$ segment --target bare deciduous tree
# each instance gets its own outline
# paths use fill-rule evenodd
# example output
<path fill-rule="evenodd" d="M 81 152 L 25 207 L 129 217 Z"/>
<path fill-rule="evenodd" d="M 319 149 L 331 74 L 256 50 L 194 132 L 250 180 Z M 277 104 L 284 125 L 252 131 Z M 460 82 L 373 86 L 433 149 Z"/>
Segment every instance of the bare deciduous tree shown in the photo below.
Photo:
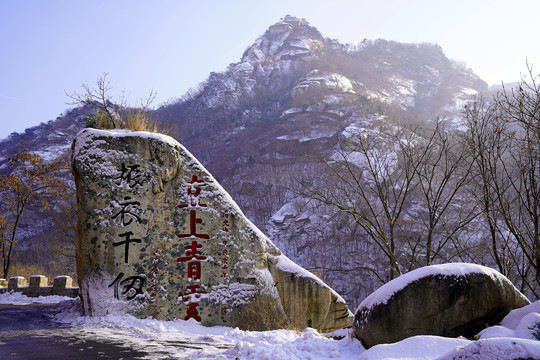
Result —
<path fill-rule="evenodd" d="M 2 253 L 3 277 L 7 279 L 12 261 L 13 251 L 17 244 L 17 231 L 22 217 L 30 208 L 35 207 L 39 210 L 48 209 L 53 200 L 65 196 L 64 183 L 58 175 L 61 170 L 68 168 L 66 163 L 47 163 L 37 154 L 29 153 L 27 149 L 18 153 L 9 159 L 9 174 L 0 177 L 0 236 L 0 249 Z"/>
<path fill-rule="evenodd" d="M 110 94 L 112 87 L 107 78 L 108 74 L 105 73 L 97 79 L 96 88 L 92 88 L 87 84 L 82 84 L 83 93 L 79 93 L 75 92 L 67 95 L 71 100 L 70 105 L 89 105 L 97 111 L 87 118 L 87 127 L 107 129 L 119 129 L 123 128 L 135 131 L 146 131 L 163 133 L 172 136 L 176 135 L 173 128 L 157 121 L 152 115 L 153 111 L 151 107 L 156 97 L 156 93 L 151 91 L 147 97 L 139 100 L 139 104 L 134 107 L 129 105 L 127 99 L 123 95 L 117 99 L 113 99 Z"/>
<path fill-rule="evenodd" d="M 338 147 L 332 157 L 323 159 L 329 173 L 323 174 L 317 179 L 304 179 L 302 184 L 305 195 L 324 204 L 335 207 L 342 212 L 349 214 L 352 218 L 374 241 L 389 261 L 389 280 L 402 273 L 397 253 L 398 237 L 403 235 L 400 226 L 406 203 L 413 189 L 414 169 L 400 151 L 395 147 L 395 140 L 408 136 L 405 132 L 400 130 L 392 136 L 388 137 L 379 132 L 358 134 Z"/>
<path fill-rule="evenodd" d="M 469 196 L 477 203 L 482 214 L 480 218 L 485 224 L 485 229 L 481 230 L 487 232 L 491 246 L 491 251 L 494 261 L 500 272 L 508 276 L 511 270 L 509 265 L 506 242 L 502 237 L 497 210 L 497 196 L 500 184 L 498 177 L 502 170 L 501 160 L 504 154 L 510 151 L 508 142 L 504 141 L 502 137 L 508 124 L 505 119 L 501 118 L 495 104 L 490 104 L 485 98 L 479 98 L 465 107 L 464 116 L 467 129 L 463 134 L 463 144 L 472 157 L 474 166 L 471 168 L 472 184 Z"/>
<path fill-rule="evenodd" d="M 477 209 L 463 197 L 463 190 L 471 180 L 470 171 L 472 161 L 459 142 L 455 133 L 446 130 L 440 119 L 422 129 L 415 127 L 406 127 L 384 124 L 385 130 L 363 130 L 343 141 L 330 158 L 323 159 L 328 171 L 313 179 L 303 179 L 303 195 L 349 214 L 378 247 L 389 261 L 389 279 L 419 266 L 430 265 L 435 262 L 447 262 L 457 257 L 463 260 L 468 260 L 469 244 L 458 236 L 477 215 Z"/>
<path fill-rule="evenodd" d="M 464 206 L 462 191 L 471 180 L 470 171 L 472 164 L 471 159 L 458 141 L 455 132 L 448 131 L 445 127 L 444 121 L 437 119 L 425 136 L 416 136 L 415 143 L 402 143 L 401 150 L 405 155 L 414 172 L 416 193 L 415 198 L 418 205 L 418 212 L 424 212 L 419 216 L 415 216 L 415 220 L 421 223 L 423 229 L 416 240 L 414 246 L 422 249 L 424 261 L 420 262 L 416 265 L 431 265 L 435 259 L 443 254 L 450 244 L 454 244 L 455 254 L 445 253 L 444 256 L 449 260 L 454 256 L 462 257 L 467 247 L 457 236 L 476 216 L 476 208 Z"/>
<path fill-rule="evenodd" d="M 468 108 L 465 114 L 469 130 L 468 137 L 469 148 L 475 159 L 476 184 L 478 197 L 491 239 L 494 260 L 504 274 L 516 273 L 521 284 L 520 288 L 539 298 L 540 274 L 540 86 L 529 65 L 528 72 L 514 88 L 501 90 L 489 105 L 483 98 L 478 100 Z"/>

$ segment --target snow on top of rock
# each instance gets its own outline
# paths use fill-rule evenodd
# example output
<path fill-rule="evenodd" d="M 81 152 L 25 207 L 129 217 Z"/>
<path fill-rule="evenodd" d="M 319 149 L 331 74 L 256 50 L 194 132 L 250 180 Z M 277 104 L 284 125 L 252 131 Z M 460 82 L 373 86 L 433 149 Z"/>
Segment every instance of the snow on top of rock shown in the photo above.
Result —
<path fill-rule="evenodd" d="M 358 360 L 371 359 L 369 360 L 382 359 L 404 359 L 426 360 L 435 358 L 432 354 L 443 355 L 453 351 L 457 348 L 462 347 L 469 343 L 469 340 L 463 339 L 446 338 L 437 336 L 426 335 L 424 336 L 414 336 L 393 344 L 384 344 L 375 346 L 367 350 L 360 356 Z"/>
<path fill-rule="evenodd" d="M 375 129 L 370 129 L 363 127 L 356 123 L 352 123 L 346 127 L 342 132 L 341 136 L 346 140 L 352 141 L 356 138 L 361 138 L 365 139 L 371 136 L 379 136 L 380 132 Z"/>
<path fill-rule="evenodd" d="M 230 283 L 228 284 L 220 284 L 212 286 L 211 291 L 201 295 L 201 299 L 205 299 L 212 302 L 235 307 L 244 305 L 248 305 L 257 294 L 257 288 L 255 285 L 239 283 Z"/>
<path fill-rule="evenodd" d="M 342 75 L 335 73 L 324 73 L 319 70 L 313 70 L 308 74 L 306 78 L 294 87 L 293 92 L 300 90 L 300 89 L 313 87 L 318 88 L 323 88 L 327 90 L 335 90 L 343 92 L 349 92 L 354 93 L 353 87 L 351 81 L 346 77 Z"/>
<path fill-rule="evenodd" d="M 290 41 L 290 45 L 301 49 L 310 50 L 310 46 L 313 41 L 312 39 L 308 38 L 298 38 Z"/>
<path fill-rule="evenodd" d="M 248 62 L 241 62 L 234 67 L 234 72 L 239 76 L 244 77 L 248 77 L 252 74 L 254 70 L 254 66 Z"/>
<path fill-rule="evenodd" d="M 279 60 L 286 60 L 293 57 L 300 57 L 305 55 L 307 56 L 311 55 L 313 49 L 319 48 L 323 46 L 319 40 L 315 40 L 307 37 L 298 38 L 292 39 L 286 42 L 284 39 L 279 47 L 280 49 L 279 53 L 276 55 Z"/>
<path fill-rule="evenodd" d="M 437 69 L 436 69 L 433 67 L 426 64 L 426 65 L 423 66 L 430 74 L 433 78 L 438 78 L 440 75 L 440 71 Z"/>
<path fill-rule="evenodd" d="M 453 104 L 448 105 L 443 109 L 448 110 L 452 110 L 450 109 L 455 108 L 461 110 L 466 104 L 472 100 L 474 96 L 478 95 L 480 93 L 476 90 L 471 88 L 466 88 L 462 87 L 460 91 L 456 93 L 453 99 Z"/>
<path fill-rule="evenodd" d="M 424 277 L 440 275 L 447 277 L 458 277 L 473 273 L 479 273 L 488 275 L 494 277 L 498 275 L 496 270 L 480 265 L 465 263 L 447 263 L 449 264 L 434 265 L 423 267 L 409 272 L 385 284 L 366 298 L 359 306 L 357 310 L 361 308 L 371 308 L 379 304 L 386 304 L 395 294 L 403 289 L 408 285 Z"/>
<path fill-rule="evenodd" d="M 316 282 L 321 283 L 324 287 L 324 282 L 318 277 L 309 271 L 298 265 L 292 261 L 285 255 L 281 254 L 275 258 L 279 261 L 275 264 L 276 268 L 281 269 L 282 271 L 294 274 L 299 277 L 310 278 Z M 345 304 L 345 300 L 336 292 L 330 288 L 330 291 L 336 296 L 337 302 Z"/>
<path fill-rule="evenodd" d="M 291 108 L 284 111 L 283 112 L 280 117 L 282 118 L 299 113 L 302 113 L 304 110 L 301 108 Z"/>
<path fill-rule="evenodd" d="M 114 129 L 106 130 L 90 128 L 85 128 L 78 133 L 76 139 L 77 139 L 74 150 L 74 154 L 76 154 L 85 146 L 90 142 L 94 142 L 96 137 L 102 136 L 113 137 L 139 137 L 143 138 L 154 139 L 165 142 L 174 147 L 180 144 L 173 138 L 163 134 L 144 131 L 133 131 L 126 129 Z"/>
<path fill-rule="evenodd" d="M 336 130 L 327 128 L 314 128 L 310 130 L 302 132 L 298 131 L 291 134 L 283 135 L 277 137 L 276 140 L 295 140 L 299 142 L 299 143 L 303 143 L 308 141 L 329 138 L 336 133 Z"/>
<path fill-rule="evenodd" d="M 289 259 L 283 254 L 277 257 L 278 261 L 276 267 L 284 271 L 295 274 L 302 277 L 310 278 L 318 282 L 322 282 L 323 281 L 312 273 L 305 269 L 301 267 Z"/>
<path fill-rule="evenodd" d="M 210 93 L 204 97 L 204 101 L 208 108 L 214 108 L 222 106 L 225 100 L 230 101 L 237 101 L 242 94 L 242 92 L 238 91 L 239 85 L 233 78 L 229 77 L 224 77 L 219 80 L 219 86 L 214 89 L 215 92 Z"/>
<path fill-rule="evenodd" d="M 378 360 L 389 359 L 400 360 L 410 359 L 421 360 L 436 359 L 440 360 L 467 359 L 537 359 L 540 348 L 540 342 L 505 336 L 502 337 L 472 341 L 462 338 L 449 338 L 437 336 L 424 335 L 411 337 L 396 343 L 378 345 L 371 348 L 362 353 L 358 360 Z"/>
<path fill-rule="evenodd" d="M 349 151 L 344 154 L 334 150 L 330 157 L 331 160 L 337 162 L 341 162 L 345 161 L 350 164 L 351 164 L 360 168 L 365 168 L 368 164 L 368 159 L 364 153 L 356 151 Z"/>
<path fill-rule="evenodd" d="M 63 154 L 64 151 L 70 148 L 71 144 L 70 143 L 66 144 L 57 144 L 50 146 L 48 146 L 42 150 L 33 152 L 39 155 L 43 160 L 47 161 L 51 161 L 56 159 Z"/>
<path fill-rule="evenodd" d="M 380 101 L 387 104 L 390 104 L 392 100 L 389 93 L 383 90 L 378 91 L 368 90 L 367 89 L 366 94 L 368 99 L 371 100 L 375 100 Z"/>
<path fill-rule="evenodd" d="M 397 166 L 398 160 L 398 153 L 399 149 L 397 144 L 386 141 L 383 133 L 379 130 L 366 128 L 356 123 L 352 123 L 344 129 L 341 135 L 340 143 L 342 150 L 333 152 L 330 158 L 334 161 L 338 162 L 345 161 L 358 167 L 367 167 L 369 163 L 376 164 L 380 172 L 379 176 L 387 176 L 387 171 L 391 172 Z M 375 148 L 364 151 L 359 146 L 361 140 L 366 140 L 368 139 L 375 139 L 382 148 Z"/>
<path fill-rule="evenodd" d="M 119 129 L 105 130 L 89 128 L 85 128 L 78 133 L 74 145 L 73 153 L 72 155 L 74 160 L 76 158 L 81 160 L 81 164 L 87 164 L 84 166 L 90 166 L 97 161 L 95 160 L 128 156 L 127 152 L 123 150 L 108 149 L 106 140 L 100 140 L 99 137 L 114 137 L 118 138 L 127 137 L 136 137 L 149 139 L 153 139 L 167 143 L 173 148 L 181 145 L 176 140 L 169 136 L 162 134 L 143 131 L 133 131 L 125 129 Z M 119 170 L 109 161 L 101 161 L 99 168 L 94 170 L 102 176 L 111 176 Z"/>
<path fill-rule="evenodd" d="M 532 312 L 524 316 L 520 321 L 515 331 L 516 337 L 521 338 L 533 340 L 540 340 L 540 314 L 536 312 Z"/>
<path fill-rule="evenodd" d="M 480 360 L 487 359 L 538 359 L 538 354 L 540 354 L 540 341 L 534 340 L 530 340 L 508 337 L 500 337 L 496 338 L 482 339 L 474 341 L 464 343 L 465 346 L 456 346 L 454 350 L 436 359 L 443 360 L 466 359 L 476 359 Z"/>
<path fill-rule="evenodd" d="M 478 95 L 478 91 L 474 89 L 470 88 L 462 88 L 462 89 L 461 93 L 466 95 L 471 96 Z"/>
<path fill-rule="evenodd" d="M 461 113 L 463 109 L 473 98 L 479 94 L 477 90 L 470 88 L 462 87 L 460 91 L 455 94 L 453 99 L 451 103 L 445 106 L 442 110 L 449 113 L 448 120 L 457 130 L 466 131 L 467 128 L 464 123 L 463 117 Z"/>
<path fill-rule="evenodd" d="M 271 70 L 280 62 L 287 62 L 294 58 L 299 58 L 312 55 L 312 50 L 324 47 L 322 40 L 316 29 L 310 27 L 306 20 L 291 16 L 287 16 L 279 22 L 270 26 L 265 34 L 257 39 L 253 45 L 243 54 L 242 61 L 250 61 L 255 67 L 257 63 L 266 63 L 262 66 Z"/>
<path fill-rule="evenodd" d="M 291 202 L 289 202 L 285 204 L 275 213 L 274 214 L 271 219 L 272 222 L 278 224 L 282 224 L 285 220 L 289 218 L 293 218 L 297 215 L 298 211 L 297 210 L 301 203 L 301 199 L 295 199 Z"/>
<path fill-rule="evenodd" d="M 540 300 L 535 302 L 521 308 L 510 311 L 508 315 L 501 321 L 500 325 L 510 329 L 516 329 L 523 317 L 530 313 L 540 313 Z"/>
<path fill-rule="evenodd" d="M 290 15 L 286 15 L 284 19 L 283 18 L 283 22 L 296 23 L 300 24 L 309 25 L 309 22 L 303 18 L 301 19 L 297 17 Z"/>
<path fill-rule="evenodd" d="M 335 73 L 330 73 L 326 78 L 327 83 L 327 87 L 330 86 L 335 86 L 336 89 L 339 89 L 344 92 L 354 92 L 353 87 L 350 80 L 346 77 L 342 75 Z"/>
<path fill-rule="evenodd" d="M 405 79 L 397 77 L 392 77 L 391 80 L 394 84 L 397 92 L 395 100 L 400 104 L 400 106 L 405 108 L 410 107 L 415 107 L 415 97 L 417 92 L 416 89 L 416 82 L 410 79 Z"/>
<path fill-rule="evenodd" d="M 393 86 L 388 90 L 383 89 L 375 90 L 368 90 L 367 95 L 369 99 L 375 99 L 388 104 L 397 103 L 402 109 L 413 108 L 416 104 L 416 98 L 417 94 L 416 83 L 414 80 L 404 78 L 396 76 L 392 76 L 389 81 Z"/>

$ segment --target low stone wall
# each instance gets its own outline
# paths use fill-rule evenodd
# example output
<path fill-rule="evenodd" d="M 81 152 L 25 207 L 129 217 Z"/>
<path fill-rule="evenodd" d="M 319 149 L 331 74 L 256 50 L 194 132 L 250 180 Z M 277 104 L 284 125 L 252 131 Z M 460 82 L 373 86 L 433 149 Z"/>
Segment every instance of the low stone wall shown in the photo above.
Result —
<path fill-rule="evenodd" d="M 80 289 L 72 286 L 72 278 L 69 276 L 58 276 L 54 278 L 53 285 L 48 285 L 49 281 L 48 278 L 42 275 L 35 275 L 30 277 L 29 283 L 26 278 L 18 276 L 9 278 L 9 281 L 5 279 L 0 279 L 0 294 L 11 291 L 20 292 L 29 297 L 48 296 L 54 295 L 72 297 L 77 297 Z"/>

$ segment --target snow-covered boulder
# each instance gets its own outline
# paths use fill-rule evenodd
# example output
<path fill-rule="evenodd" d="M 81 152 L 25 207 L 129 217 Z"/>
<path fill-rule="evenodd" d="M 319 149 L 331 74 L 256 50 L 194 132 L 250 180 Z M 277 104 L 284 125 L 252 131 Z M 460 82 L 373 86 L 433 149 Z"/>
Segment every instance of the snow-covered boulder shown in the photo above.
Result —
<path fill-rule="evenodd" d="M 159 319 L 193 319 L 205 325 L 221 325 L 262 330 L 284 326 L 301 329 L 308 326 L 325 331 L 351 326 L 352 315 L 342 298 L 317 277 L 286 258 L 272 242 L 246 218 L 232 199 L 195 158 L 173 138 L 158 134 L 120 130 L 112 131 L 85 129 L 78 134 L 73 144 L 72 166 L 76 181 L 79 217 L 77 235 L 77 265 L 81 297 L 85 314 L 95 315 L 128 309 L 141 317 L 153 317 Z"/>
<path fill-rule="evenodd" d="M 389 282 L 367 297 L 356 310 L 353 326 L 355 335 L 368 348 L 378 344 L 395 342 L 417 335 L 434 335 L 450 337 L 464 336 L 471 337 L 487 326 L 497 324 L 509 311 L 530 304 L 529 300 L 515 288 L 509 280 L 497 271 L 480 265 L 457 263 L 428 266 L 410 272 Z"/>

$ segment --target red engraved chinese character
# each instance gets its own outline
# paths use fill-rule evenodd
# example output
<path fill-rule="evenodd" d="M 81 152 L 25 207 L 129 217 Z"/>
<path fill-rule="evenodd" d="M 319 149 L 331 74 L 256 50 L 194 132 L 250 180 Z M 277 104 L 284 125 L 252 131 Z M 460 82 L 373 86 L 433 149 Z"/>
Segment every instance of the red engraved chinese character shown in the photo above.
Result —
<path fill-rule="evenodd" d="M 204 181 L 198 179 L 196 175 L 193 174 L 191 182 L 188 182 L 189 186 L 187 190 L 187 204 L 178 205 L 179 208 L 192 207 L 200 206 L 201 207 L 206 207 L 207 205 L 200 202 L 201 187 L 194 185 L 197 184 L 204 184 Z"/>
<path fill-rule="evenodd" d="M 191 318 L 192 318 L 199 322 L 202 320 L 200 316 L 199 317 L 198 309 L 197 309 L 199 304 L 197 303 L 190 303 L 186 306 L 188 306 L 186 313 L 187 314 L 184 320 L 188 320 Z"/>
<path fill-rule="evenodd" d="M 187 304 L 188 303 L 196 303 L 200 298 L 200 294 L 205 293 L 206 293 L 206 291 L 200 290 L 200 286 L 199 284 L 196 284 L 192 285 L 188 285 L 187 287 L 188 291 L 184 293 L 180 292 L 177 296 L 181 297 L 183 302 Z"/>
<path fill-rule="evenodd" d="M 182 293 L 181 291 L 178 295 L 188 307 L 186 314 L 188 315 L 183 319 L 187 320 L 193 317 L 197 321 L 201 322 L 201 317 L 200 317 L 197 309 L 199 304 L 197 303 L 201 293 L 206 293 L 206 291 L 200 290 L 200 285 L 196 284 L 197 285 L 191 285 L 187 286 L 188 292 Z"/>
<path fill-rule="evenodd" d="M 178 234 L 177 236 L 180 238 L 195 237 L 197 238 L 208 239 L 210 238 L 208 234 L 198 234 L 196 231 L 196 224 L 201 223 L 202 223 L 202 219 L 196 217 L 196 211 L 194 210 L 190 210 L 190 232 L 187 234 Z"/>
<path fill-rule="evenodd" d="M 207 256 L 202 256 L 200 251 L 198 250 L 202 248 L 202 244 L 196 243 L 198 242 L 193 240 L 191 244 L 184 247 L 186 256 L 185 257 L 181 257 L 177 259 L 177 262 L 182 262 L 189 261 L 193 259 L 200 260 L 205 260 Z"/>
<path fill-rule="evenodd" d="M 199 280 L 201 276 L 201 269 L 200 262 L 198 261 L 192 261 L 187 264 L 188 275 L 187 273 L 188 280 L 189 279 L 195 280 Z"/>
<path fill-rule="evenodd" d="M 222 229 L 224 232 L 228 232 L 229 230 L 230 225 L 229 220 L 228 221 L 229 215 L 228 210 L 224 210 L 222 213 L 222 216 L 224 219 L 222 223 Z"/>

